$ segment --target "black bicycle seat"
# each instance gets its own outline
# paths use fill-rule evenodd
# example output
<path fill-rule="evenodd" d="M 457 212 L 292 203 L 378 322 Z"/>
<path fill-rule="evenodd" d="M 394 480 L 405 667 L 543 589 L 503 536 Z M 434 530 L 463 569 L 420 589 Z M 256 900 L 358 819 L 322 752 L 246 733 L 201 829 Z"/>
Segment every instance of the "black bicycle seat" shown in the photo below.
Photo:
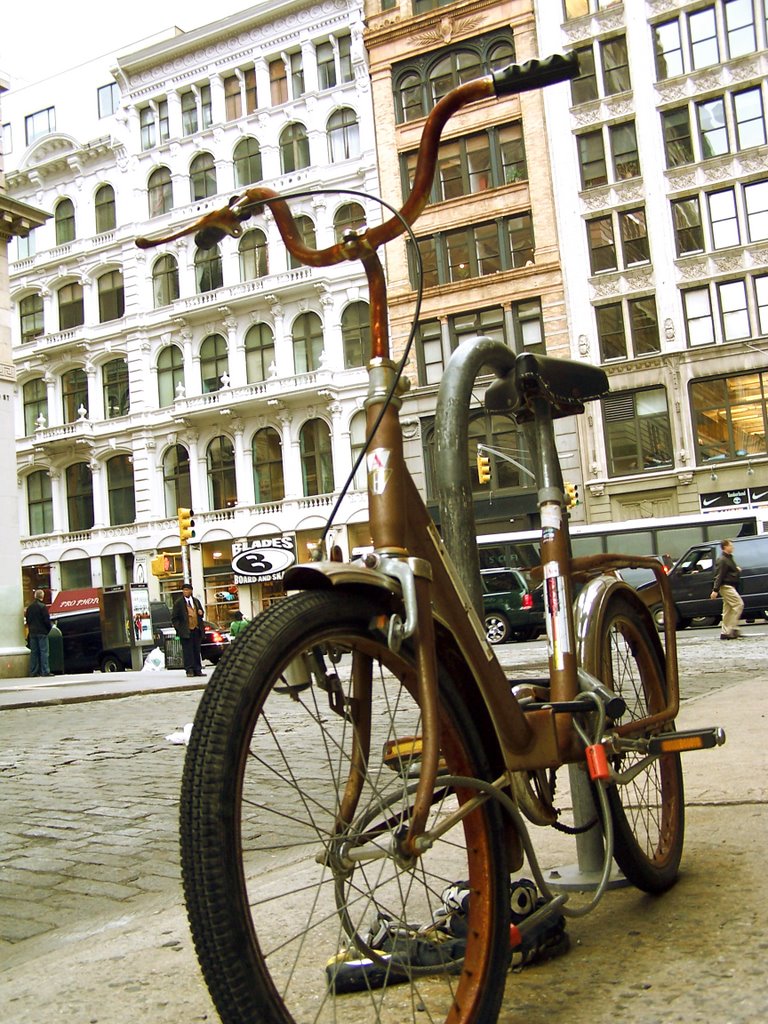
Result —
<path fill-rule="evenodd" d="M 583 413 L 585 402 L 596 400 L 610 390 L 607 376 L 601 368 L 586 363 L 537 355 L 532 353 L 522 353 L 517 356 L 513 368 L 504 376 L 499 378 L 490 385 L 485 394 L 485 407 L 490 411 L 511 413 L 518 422 L 531 421 L 534 416 L 531 401 L 536 398 L 542 398 L 551 406 L 553 419 Z"/>

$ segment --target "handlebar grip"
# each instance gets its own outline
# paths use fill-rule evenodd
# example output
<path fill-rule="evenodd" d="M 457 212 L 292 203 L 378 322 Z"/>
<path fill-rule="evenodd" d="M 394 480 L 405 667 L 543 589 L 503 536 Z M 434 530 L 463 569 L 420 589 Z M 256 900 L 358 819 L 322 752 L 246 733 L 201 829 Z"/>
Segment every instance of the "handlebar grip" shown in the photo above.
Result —
<path fill-rule="evenodd" d="M 579 61 L 575 51 L 565 54 L 554 54 L 544 59 L 532 59 L 520 64 L 513 64 L 492 73 L 496 95 L 501 96 L 532 90 L 576 77 L 579 73 Z"/>
<path fill-rule="evenodd" d="M 197 247 L 204 250 L 212 248 L 227 236 L 227 232 L 217 227 L 209 226 L 196 233 L 194 237 L 194 242 Z"/>

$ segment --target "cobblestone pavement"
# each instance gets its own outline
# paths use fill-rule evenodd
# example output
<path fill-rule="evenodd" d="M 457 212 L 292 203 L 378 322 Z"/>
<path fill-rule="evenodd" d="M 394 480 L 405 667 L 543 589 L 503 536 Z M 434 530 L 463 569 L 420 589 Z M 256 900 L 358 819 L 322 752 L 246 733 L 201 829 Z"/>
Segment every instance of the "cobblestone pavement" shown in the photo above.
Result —
<path fill-rule="evenodd" d="M 184 919 L 179 878 L 177 834 L 178 792 L 185 747 L 170 743 L 165 737 L 193 719 L 200 692 L 146 694 L 112 700 L 0 711 L 0 777 L 3 795 L 0 822 L 0 988 L 9 982 L 0 1010 L 2 1024 L 39 1024 L 41 1009 L 48 1020 L 66 1020 L 68 1024 L 121 1024 L 144 1018 L 151 1024 L 217 1019 L 198 977 Z M 768 677 L 768 627 L 754 626 L 740 643 L 719 643 L 710 633 L 690 631 L 679 636 L 683 699 L 688 701 L 737 682 Z M 501 648 L 502 660 L 522 675 L 540 673 L 547 646 L 541 641 Z M 98 965 L 99 986 L 83 986 L 82 972 Z M 734 1022 L 752 1019 L 736 1015 Z"/>

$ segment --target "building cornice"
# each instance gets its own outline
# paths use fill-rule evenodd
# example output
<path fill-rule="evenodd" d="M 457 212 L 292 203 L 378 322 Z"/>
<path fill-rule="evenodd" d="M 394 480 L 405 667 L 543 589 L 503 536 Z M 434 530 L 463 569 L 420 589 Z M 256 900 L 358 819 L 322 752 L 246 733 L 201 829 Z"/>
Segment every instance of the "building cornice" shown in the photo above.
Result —
<path fill-rule="evenodd" d="M 52 216 L 50 213 L 44 212 L 26 204 L 10 198 L 4 192 L 0 191 L 0 238 L 7 242 L 12 238 L 17 236 L 26 237 L 31 230 L 41 225 Z"/>

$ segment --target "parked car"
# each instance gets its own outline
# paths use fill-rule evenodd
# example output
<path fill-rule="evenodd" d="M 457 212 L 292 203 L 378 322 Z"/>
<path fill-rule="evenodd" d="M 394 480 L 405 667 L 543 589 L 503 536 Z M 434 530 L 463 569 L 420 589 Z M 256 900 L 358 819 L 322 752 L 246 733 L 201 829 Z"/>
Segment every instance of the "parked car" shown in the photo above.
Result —
<path fill-rule="evenodd" d="M 220 659 L 224 651 L 229 645 L 229 637 L 214 623 L 204 620 L 203 625 L 204 631 L 201 646 L 201 653 L 202 659 L 216 665 Z M 153 626 L 154 644 L 164 650 L 165 638 L 172 638 L 176 636 L 176 632 L 171 622 L 171 611 L 163 601 L 151 601 L 150 610 Z"/>
<path fill-rule="evenodd" d="M 668 573 L 677 615 L 676 628 L 686 628 L 695 622 L 713 624 L 721 618 L 722 604 L 720 599 L 710 600 L 716 563 L 721 551 L 719 541 L 709 541 L 691 546 Z M 768 617 L 768 534 L 734 539 L 734 559 L 741 568 L 740 590 L 745 604 L 743 618 Z M 659 601 L 648 603 L 657 625 L 663 628 L 663 612 Z"/>
<path fill-rule="evenodd" d="M 521 570 L 508 568 L 481 569 L 486 636 L 491 645 L 510 641 L 521 642 L 535 638 L 545 631 L 544 618 L 543 592 L 541 587 L 532 588 L 530 576 Z"/>

